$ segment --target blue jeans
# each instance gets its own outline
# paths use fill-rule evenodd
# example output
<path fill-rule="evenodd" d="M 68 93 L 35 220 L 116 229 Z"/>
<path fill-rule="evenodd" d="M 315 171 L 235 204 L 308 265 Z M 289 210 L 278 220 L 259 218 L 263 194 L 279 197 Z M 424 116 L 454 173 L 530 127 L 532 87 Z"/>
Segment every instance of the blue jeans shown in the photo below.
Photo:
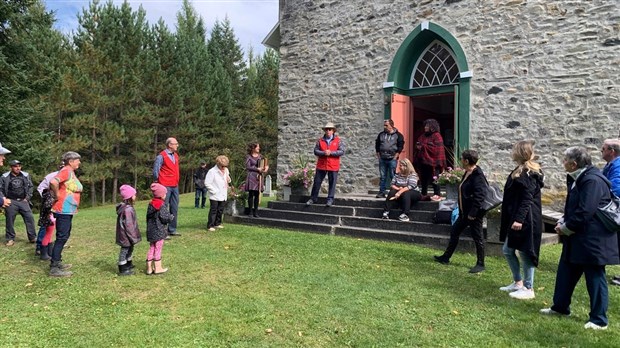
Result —
<path fill-rule="evenodd" d="M 177 228 L 177 224 L 179 199 L 179 191 L 178 187 L 167 187 L 167 192 L 165 200 L 166 204 L 168 204 L 170 213 L 173 215 L 173 219 L 168 225 L 168 233 L 175 233 Z"/>
<path fill-rule="evenodd" d="M 202 199 L 202 203 L 201 207 L 204 208 L 205 206 L 206 201 L 207 197 L 207 193 L 208 191 L 206 187 L 202 188 L 196 187 L 195 190 L 195 208 L 199 208 L 200 202 L 201 198 Z"/>
<path fill-rule="evenodd" d="M 509 266 L 513 276 L 513 280 L 516 282 L 523 280 L 524 286 L 528 289 L 532 289 L 533 287 L 535 267 L 533 263 L 530 255 L 523 252 L 519 252 L 521 259 L 523 271 L 523 279 L 520 271 L 520 263 L 519 259 L 516 254 L 516 249 L 508 247 L 508 237 L 503 246 L 502 250 L 505 257 Z"/>
<path fill-rule="evenodd" d="M 40 226 L 39 230 L 37 234 L 36 243 L 36 250 L 40 250 L 42 245 L 42 241 L 45 235 L 46 230 L 46 226 Z"/>
<path fill-rule="evenodd" d="M 62 253 L 64 246 L 69 239 L 72 227 L 72 221 L 73 215 L 66 214 L 62 214 L 54 213 L 54 217 L 56 218 L 56 238 L 53 249 L 52 254 L 52 263 L 56 263 L 62 260 Z"/>
<path fill-rule="evenodd" d="M 327 200 L 333 202 L 335 195 L 336 184 L 338 176 L 338 171 L 331 171 L 321 170 L 317 169 L 315 173 L 311 195 L 311 199 L 316 202 L 318 200 L 318 196 L 321 185 L 326 175 L 328 176 L 328 193 Z"/>
<path fill-rule="evenodd" d="M 392 179 L 395 174 L 397 163 L 397 159 L 383 159 L 379 158 L 380 183 L 380 189 L 379 187 L 380 192 L 384 192 L 388 189 Z"/>
<path fill-rule="evenodd" d="M 602 326 L 608 325 L 608 319 L 606 313 L 608 306 L 608 289 L 605 269 L 605 265 L 586 265 L 574 264 L 567 262 L 560 258 L 556 278 L 552 309 L 557 312 L 564 314 L 570 314 L 570 306 L 573 292 L 582 275 L 585 274 L 586 287 L 590 298 L 590 306 L 589 321 L 597 325 Z"/>

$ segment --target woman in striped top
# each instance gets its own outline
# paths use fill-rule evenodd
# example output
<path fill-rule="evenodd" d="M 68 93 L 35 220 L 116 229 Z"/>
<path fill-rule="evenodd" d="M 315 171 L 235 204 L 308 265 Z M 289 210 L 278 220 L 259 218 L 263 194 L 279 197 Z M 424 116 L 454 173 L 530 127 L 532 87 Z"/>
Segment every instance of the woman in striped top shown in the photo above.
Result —
<path fill-rule="evenodd" d="M 411 206 L 421 199 L 421 194 L 418 187 L 418 177 L 411 162 L 407 159 L 399 160 L 399 170 L 395 175 L 391 183 L 391 187 L 386 199 L 382 218 L 389 219 L 389 212 L 393 203 L 398 202 L 401 208 L 401 213 L 399 217 L 399 221 L 409 221 L 409 214 Z"/>

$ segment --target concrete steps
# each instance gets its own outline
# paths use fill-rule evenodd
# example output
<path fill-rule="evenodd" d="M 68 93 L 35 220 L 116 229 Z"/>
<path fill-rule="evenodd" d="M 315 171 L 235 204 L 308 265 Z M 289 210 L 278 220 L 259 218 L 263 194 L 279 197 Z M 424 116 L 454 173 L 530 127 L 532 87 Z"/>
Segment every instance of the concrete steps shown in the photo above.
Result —
<path fill-rule="evenodd" d="M 447 245 L 452 226 L 432 223 L 432 217 L 439 204 L 435 202 L 420 202 L 411 209 L 409 222 L 401 222 L 397 218 L 401 211 L 393 209 L 390 213 L 390 220 L 381 219 L 385 200 L 371 195 L 338 195 L 334 205 L 330 207 L 325 206 L 326 200 L 323 196 L 316 202 L 308 207 L 304 204 L 310 197 L 292 195 L 289 201 L 273 201 L 268 203 L 268 208 L 259 210 L 260 217 L 256 218 L 245 215 L 238 215 L 227 218 L 236 223 L 266 226 L 296 231 L 345 236 L 382 240 L 413 243 L 443 250 Z M 464 252 L 476 252 L 472 241 L 467 230 L 461 236 L 457 251 Z M 502 255 L 501 248 L 502 244 L 498 241 L 487 240 L 487 253 L 491 255 Z M 557 243 L 558 239 L 555 233 L 543 233 L 543 244 Z"/>

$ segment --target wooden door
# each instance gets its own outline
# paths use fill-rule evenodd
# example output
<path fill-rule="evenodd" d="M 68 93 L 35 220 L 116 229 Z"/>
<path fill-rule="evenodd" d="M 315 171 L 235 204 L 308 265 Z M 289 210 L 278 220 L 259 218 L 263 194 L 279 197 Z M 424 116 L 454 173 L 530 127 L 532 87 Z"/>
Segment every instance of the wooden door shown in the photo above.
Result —
<path fill-rule="evenodd" d="M 412 161 L 414 145 L 415 143 L 413 125 L 413 105 L 409 96 L 397 94 L 392 94 L 391 111 L 391 118 L 394 122 L 394 126 L 403 134 L 405 142 L 403 152 L 400 157 L 402 159 L 407 158 Z"/>

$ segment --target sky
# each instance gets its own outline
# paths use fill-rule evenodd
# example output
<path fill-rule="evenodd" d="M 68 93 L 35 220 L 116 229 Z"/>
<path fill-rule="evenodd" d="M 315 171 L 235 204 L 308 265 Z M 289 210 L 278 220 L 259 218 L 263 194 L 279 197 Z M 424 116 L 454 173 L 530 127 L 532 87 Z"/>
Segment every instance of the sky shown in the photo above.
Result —
<path fill-rule="evenodd" d="M 260 54 L 266 49 L 261 43 L 278 21 L 278 0 L 189 0 L 205 23 L 207 31 L 210 32 L 216 19 L 222 21 L 227 16 L 243 50 L 246 54 L 251 45 L 255 54 Z M 128 0 L 133 10 L 137 11 L 140 5 L 145 9 L 147 22 L 152 25 L 156 23 L 161 16 L 171 31 L 176 31 L 176 16 L 182 5 L 182 0 Z M 55 28 L 68 34 L 76 30 L 78 26 L 77 15 L 82 12 L 82 8 L 89 6 L 89 0 L 42 0 L 47 9 L 55 12 L 56 21 Z M 119 6 L 124 2 L 121 0 L 112 0 L 115 5 Z M 108 0 L 101 0 L 100 4 L 106 3 Z"/>

